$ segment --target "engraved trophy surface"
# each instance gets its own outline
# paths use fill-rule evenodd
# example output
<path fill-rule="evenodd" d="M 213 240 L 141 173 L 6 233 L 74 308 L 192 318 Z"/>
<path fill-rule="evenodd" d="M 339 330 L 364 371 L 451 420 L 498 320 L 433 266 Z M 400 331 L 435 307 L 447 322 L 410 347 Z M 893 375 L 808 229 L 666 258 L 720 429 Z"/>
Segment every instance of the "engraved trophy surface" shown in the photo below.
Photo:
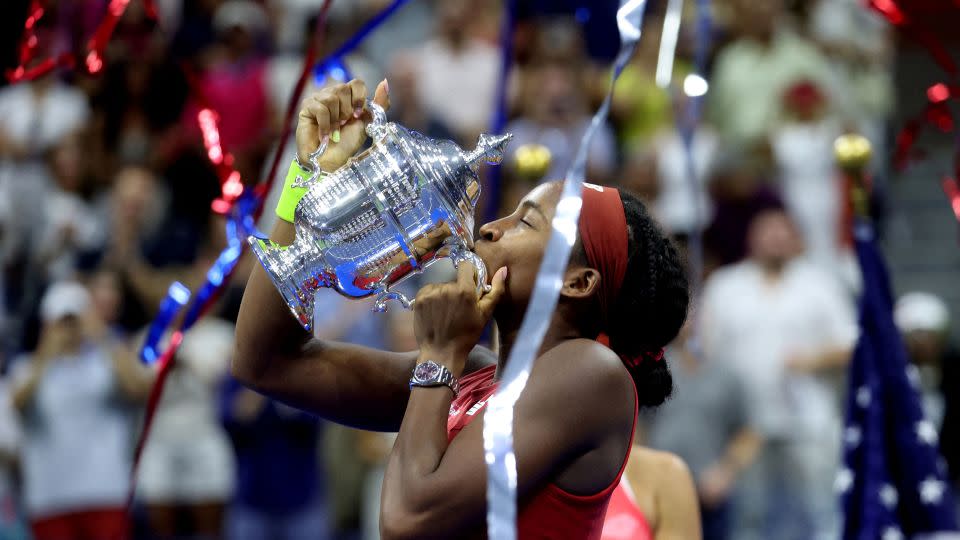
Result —
<path fill-rule="evenodd" d="M 361 298 L 376 295 L 375 311 L 384 311 L 390 298 L 409 308 L 410 301 L 390 287 L 445 256 L 457 264 L 467 260 L 477 266 L 479 289 L 486 285 L 486 267 L 473 251 L 474 210 L 481 190 L 477 173 L 481 162 L 500 163 L 509 135 L 481 135 L 476 149 L 468 153 L 451 141 L 438 141 L 385 120 L 385 113 L 377 104 L 367 101 L 374 119 L 366 128 L 373 142 L 370 148 L 351 158 L 344 166 L 331 173 L 319 172 L 297 181 L 308 189 L 295 210 L 295 242 L 286 247 L 254 236 L 247 241 L 302 327 L 310 331 L 313 320 L 313 295 L 319 288 L 331 288 L 348 297 Z M 317 172 L 316 158 L 326 149 L 324 144 L 310 157 Z"/>

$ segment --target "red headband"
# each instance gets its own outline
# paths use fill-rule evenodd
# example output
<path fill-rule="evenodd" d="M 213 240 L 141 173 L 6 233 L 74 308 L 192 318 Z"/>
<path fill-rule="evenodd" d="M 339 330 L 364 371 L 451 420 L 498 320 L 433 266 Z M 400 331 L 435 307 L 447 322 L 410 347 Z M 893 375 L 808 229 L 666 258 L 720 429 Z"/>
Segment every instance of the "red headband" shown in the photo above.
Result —
<path fill-rule="evenodd" d="M 599 272 L 601 276 L 600 300 L 602 312 L 607 316 L 619 293 L 626 273 L 628 259 L 627 250 L 628 244 L 627 225 L 622 201 L 618 189 L 584 183 L 583 194 L 583 201 L 579 223 L 579 232 L 588 264 Z"/>
<path fill-rule="evenodd" d="M 583 194 L 583 201 L 579 223 L 579 233 L 588 264 L 599 272 L 601 276 L 600 304 L 603 315 L 607 317 L 619 294 L 625 277 L 628 264 L 628 236 L 626 219 L 623 204 L 618 189 L 584 183 Z M 663 349 L 623 359 L 629 367 L 636 367 L 645 358 L 660 362 L 663 357 Z M 597 340 L 609 347 L 609 337 L 602 332 Z"/>

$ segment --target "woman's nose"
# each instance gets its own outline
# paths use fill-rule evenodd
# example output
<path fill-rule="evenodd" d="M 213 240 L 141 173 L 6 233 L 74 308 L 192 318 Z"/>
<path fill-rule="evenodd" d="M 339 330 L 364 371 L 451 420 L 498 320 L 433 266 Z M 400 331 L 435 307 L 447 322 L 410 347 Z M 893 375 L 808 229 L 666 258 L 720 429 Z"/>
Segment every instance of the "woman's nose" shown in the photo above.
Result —
<path fill-rule="evenodd" d="M 495 226 L 497 222 L 491 222 L 485 224 L 480 227 L 480 236 L 483 240 L 490 241 L 497 241 L 501 237 L 502 233 L 499 227 Z"/>

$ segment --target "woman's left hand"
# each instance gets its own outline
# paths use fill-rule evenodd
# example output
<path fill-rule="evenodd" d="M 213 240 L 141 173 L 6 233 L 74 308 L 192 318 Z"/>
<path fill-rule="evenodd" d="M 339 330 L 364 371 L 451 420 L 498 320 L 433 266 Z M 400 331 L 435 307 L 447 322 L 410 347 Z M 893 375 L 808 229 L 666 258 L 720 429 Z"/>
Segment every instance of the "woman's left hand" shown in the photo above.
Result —
<path fill-rule="evenodd" d="M 507 267 L 500 268 L 492 278 L 490 291 L 478 297 L 475 268 L 472 264 L 464 263 L 459 266 L 456 282 L 428 285 L 419 291 L 414 306 L 415 321 L 414 325 L 416 338 L 422 355 L 443 364 L 457 376 L 461 374 L 468 354 L 477 343 L 498 302 L 503 295 L 507 273 Z"/>

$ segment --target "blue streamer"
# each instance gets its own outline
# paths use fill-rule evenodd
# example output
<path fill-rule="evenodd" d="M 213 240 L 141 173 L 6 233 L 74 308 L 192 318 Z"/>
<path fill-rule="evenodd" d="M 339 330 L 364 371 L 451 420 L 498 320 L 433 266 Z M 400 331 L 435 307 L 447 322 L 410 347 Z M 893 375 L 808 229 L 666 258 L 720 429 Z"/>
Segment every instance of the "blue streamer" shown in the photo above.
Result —
<path fill-rule="evenodd" d="M 608 93 L 585 133 L 563 184 L 563 191 L 552 222 L 552 230 L 536 280 L 536 284 L 518 335 L 522 337 L 515 343 L 505 367 L 502 380 L 497 390 L 488 402 L 483 429 L 485 460 L 488 466 L 487 503 L 487 517 L 488 537 L 494 540 L 513 540 L 517 539 L 516 516 L 517 461 L 513 446 L 514 407 L 528 381 L 531 369 L 548 327 L 557 303 L 563 274 L 569 261 L 570 252 L 576 240 L 588 150 L 594 134 L 603 126 L 610 107 L 615 82 L 633 54 L 641 34 L 641 26 L 646 0 L 629 0 L 621 5 L 617 13 L 617 21 L 621 39 L 621 48 L 616 59 Z"/>
<path fill-rule="evenodd" d="M 507 120 L 507 90 L 509 74 L 512 64 L 512 41 L 516 20 L 517 0 L 507 0 L 507 10 L 501 27 L 500 36 L 501 61 L 496 101 L 496 105 L 491 122 L 490 132 L 494 134 L 502 134 L 506 128 Z M 488 202 L 485 208 L 485 221 L 489 222 L 494 220 L 498 217 L 501 193 L 502 166 L 488 169 L 487 185 L 489 189 Z"/>
<path fill-rule="evenodd" d="M 206 281 L 198 290 L 193 301 L 187 311 L 182 328 L 185 331 L 193 326 L 201 315 L 207 304 L 225 284 L 225 279 L 232 271 L 236 265 L 246 244 L 245 238 L 253 234 L 260 234 L 255 230 L 254 217 L 259 200 L 252 190 L 246 189 L 235 203 L 227 217 L 226 228 L 227 245 L 221 252 L 206 274 Z"/>
<path fill-rule="evenodd" d="M 341 57 L 332 57 L 316 65 L 314 69 L 314 75 L 316 86 L 323 86 L 328 78 L 341 83 L 347 82 L 353 79 L 352 74 Z"/>
<path fill-rule="evenodd" d="M 142 362 L 149 365 L 154 363 L 160 356 L 158 349 L 160 340 L 175 316 L 179 311 L 189 300 L 191 293 L 189 289 L 179 281 L 175 281 L 170 286 L 166 296 L 161 302 L 158 313 L 148 330 L 147 337 L 139 355 Z"/>

